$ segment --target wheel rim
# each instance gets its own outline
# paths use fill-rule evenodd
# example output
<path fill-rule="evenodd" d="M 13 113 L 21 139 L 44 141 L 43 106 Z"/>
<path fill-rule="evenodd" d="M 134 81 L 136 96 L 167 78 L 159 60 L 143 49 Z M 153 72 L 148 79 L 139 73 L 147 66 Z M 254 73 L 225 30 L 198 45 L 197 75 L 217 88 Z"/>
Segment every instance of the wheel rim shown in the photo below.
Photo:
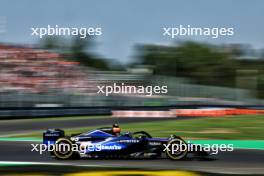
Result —
<path fill-rule="evenodd" d="M 68 140 L 70 139 L 66 139 L 62 138 L 64 139 L 59 139 L 56 143 L 54 152 L 55 156 L 59 158 L 60 159 L 67 159 L 71 157 L 73 153 L 72 146 L 72 141 Z"/>
<path fill-rule="evenodd" d="M 174 160 L 179 160 L 185 157 L 186 156 L 188 151 L 186 142 L 184 140 L 176 138 L 177 139 L 174 139 L 168 142 L 168 145 L 170 145 L 170 150 L 166 150 L 166 155 L 167 153 L 168 157 Z"/>

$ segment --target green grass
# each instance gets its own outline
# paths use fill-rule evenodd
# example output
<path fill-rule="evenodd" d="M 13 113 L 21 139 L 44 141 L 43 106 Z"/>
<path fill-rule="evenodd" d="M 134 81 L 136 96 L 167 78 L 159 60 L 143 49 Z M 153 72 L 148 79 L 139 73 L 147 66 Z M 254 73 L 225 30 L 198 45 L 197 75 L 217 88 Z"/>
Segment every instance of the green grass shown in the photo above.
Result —
<path fill-rule="evenodd" d="M 185 120 L 177 120 L 161 121 L 138 123 L 120 124 L 122 131 L 141 131 L 143 130 L 149 132 L 151 135 L 159 137 L 167 137 L 172 134 L 176 134 L 185 138 L 204 139 L 249 139 L 264 140 L 264 115 L 242 115 L 240 116 L 233 116 L 210 118 L 201 118 Z M 64 129 L 68 135 L 69 134 L 83 132 L 94 129 L 101 126 L 92 126 L 92 127 L 72 129 Z M 35 132 L 30 134 L 23 134 L 12 137 L 41 137 L 43 131 L 39 132 Z"/>

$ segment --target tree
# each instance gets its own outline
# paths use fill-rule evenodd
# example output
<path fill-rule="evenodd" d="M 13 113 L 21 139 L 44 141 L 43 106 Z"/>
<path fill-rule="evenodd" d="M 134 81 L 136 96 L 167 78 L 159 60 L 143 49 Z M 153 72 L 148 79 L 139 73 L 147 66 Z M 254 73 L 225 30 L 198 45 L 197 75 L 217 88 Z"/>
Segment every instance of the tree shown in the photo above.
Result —
<path fill-rule="evenodd" d="M 69 40 L 63 38 L 53 37 L 47 37 L 40 41 L 40 47 L 46 49 L 50 50 L 54 50 L 63 54 L 65 54 L 66 58 L 67 59 L 80 62 L 82 65 L 94 68 L 101 70 L 109 70 L 110 68 L 109 63 L 105 59 L 99 58 L 96 55 L 92 54 L 91 49 L 94 45 L 93 39 L 91 37 L 83 38 L 85 39 L 78 37 L 80 36 L 76 36 L 76 37 L 69 41 Z"/>
<path fill-rule="evenodd" d="M 236 64 L 234 60 L 230 58 L 228 54 L 220 51 L 217 47 L 210 45 L 201 43 L 191 42 L 184 42 L 177 45 L 169 46 L 145 45 L 138 47 L 138 51 L 139 61 L 140 64 L 153 65 L 155 74 L 175 76 L 179 76 L 188 77 L 198 83 L 204 84 L 208 84 L 230 86 L 234 86 Z"/>

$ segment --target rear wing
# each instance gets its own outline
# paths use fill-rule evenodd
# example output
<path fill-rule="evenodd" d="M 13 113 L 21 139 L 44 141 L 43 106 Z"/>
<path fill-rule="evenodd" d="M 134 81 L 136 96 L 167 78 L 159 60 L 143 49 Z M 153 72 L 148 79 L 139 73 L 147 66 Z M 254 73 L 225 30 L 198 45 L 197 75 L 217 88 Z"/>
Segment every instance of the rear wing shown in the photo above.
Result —
<path fill-rule="evenodd" d="M 43 144 L 50 145 L 55 144 L 56 140 L 60 138 L 65 136 L 65 132 L 63 130 L 59 129 L 50 129 L 46 130 L 43 134 Z"/>

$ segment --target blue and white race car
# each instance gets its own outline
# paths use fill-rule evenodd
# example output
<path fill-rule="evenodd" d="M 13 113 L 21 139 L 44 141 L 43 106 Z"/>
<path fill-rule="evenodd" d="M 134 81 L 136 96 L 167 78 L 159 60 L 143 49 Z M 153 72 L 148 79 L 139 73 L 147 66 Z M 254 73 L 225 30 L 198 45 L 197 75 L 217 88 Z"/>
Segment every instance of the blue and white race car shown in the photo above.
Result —
<path fill-rule="evenodd" d="M 194 146 L 194 144 L 190 144 L 185 142 L 181 137 L 173 135 L 167 138 L 155 138 L 146 132 L 145 131 L 131 132 L 122 133 L 118 125 L 114 124 L 113 127 L 105 127 L 86 132 L 79 134 L 74 134 L 70 136 L 65 136 L 64 131 L 59 129 L 49 129 L 43 133 L 43 143 L 49 147 L 54 148 L 50 153 L 58 159 L 87 158 L 161 158 L 165 157 L 169 158 L 173 160 L 178 160 L 183 159 L 190 153 L 194 154 L 197 156 L 208 156 L 208 153 L 198 146 L 199 150 L 195 151 L 189 151 L 187 146 L 191 145 Z"/>

